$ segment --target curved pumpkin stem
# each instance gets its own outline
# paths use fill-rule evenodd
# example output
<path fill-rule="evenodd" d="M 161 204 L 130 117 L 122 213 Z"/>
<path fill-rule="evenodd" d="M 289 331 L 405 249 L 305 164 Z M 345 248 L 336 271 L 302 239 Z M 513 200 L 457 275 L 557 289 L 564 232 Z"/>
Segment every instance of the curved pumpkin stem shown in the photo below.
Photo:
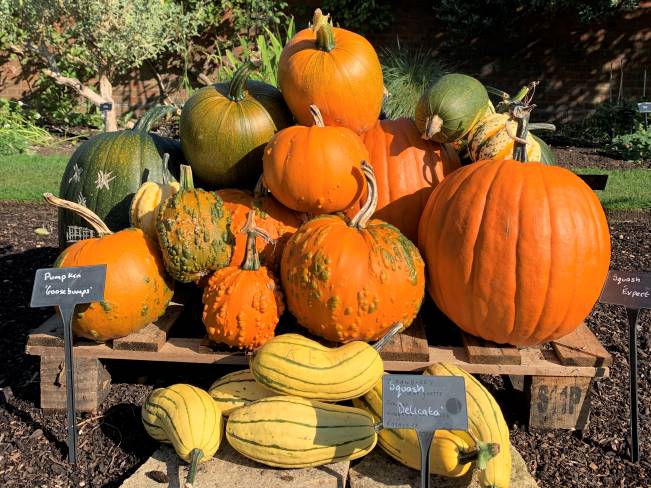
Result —
<path fill-rule="evenodd" d="M 190 456 L 191 460 L 190 464 L 189 473 L 185 484 L 185 488 L 193 488 L 194 481 L 196 476 L 196 472 L 198 463 L 203 456 L 203 451 L 196 448 L 191 451 Z"/>
<path fill-rule="evenodd" d="M 165 115 L 173 113 L 177 113 L 177 108 L 169 105 L 159 105 L 161 106 L 156 106 L 147 111 L 138 121 L 131 130 L 136 131 L 149 132 L 156 121 L 157 121 Z"/>
<path fill-rule="evenodd" d="M 401 331 L 404 327 L 402 322 L 398 322 L 391 327 L 385 334 L 385 335 L 376 342 L 372 347 L 378 352 L 389 343 L 394 336 Z"/>
<path fill-rule="evenodd" d="M 163 154 L 162 163 L 162 178 L 164 186 L 169 184 L 169 178 L 168 176 L 169 172 L 168 168 L 169 156 L 170 158 L 169 153 L 165 153 Z"/>
<path fill-rule="evenodd" d="M 355 227 L 359 229 L 364 229 L 377 208 L 378 198 L 377 184 L 371 165 L 367 162 L 362 160 L 361 168 L 366 180 L 368 188 L 367 194 L 368 192 L 367 200 L 356 215 L 351 220 L 349 224 L 350 227 Z"/>
<path fill-rule="evenodd" d="M 237 102 L 242 101 L 245 97 L 245 89 L 251 73 L 252 71 L 256 71 L 261 65 L 261 61 L 257 59 L 250 59 L 247 63 L 243 64 L 234 74 L 232 79 L 230 82 L 228 92 L 228 98 L 232 101 Z"/>
<path fill-rule="evenodd" d="M 310 115 L 311 114 L 312 115 L 314 122 L 316 126 L 321 128 L 325 127 L 324 119 L 320 110 L 316 105 L 313 104 L 309 106 Z"/>
<path fill-rule="evenodd" d="M 312 29 L 316 36 L 316 47 L 321 50 L 328 52 L 332 51 L 335 47 L 334 33 L 332 24 L 330 22 L 330 15 L 323 15 L 321 9 L 317 8 L 314 13 L 312 24 Z"/>
<path fill-rule="evenodd" d="M 258 270 L 260 266 L 259 254 L 257 249 L 256 242 L 258 236 L 268 242 L 273 242 L 273 240 L 266 231 L 256 226 L 255 221 L 255 210 L 250 210 L 247 215 L 247 221 L 240 232 L 247 234 L 246 249 L 244 259 L 241 266 L 241 269 L 246 270 Z"/>
<path fill-rule="evenodd" d="M 190 165 L 180 165 L 180 190 L 191 190 L 195 188 L 193 181 L 193 174 Z"/>
<path fill-rule="evenodd" d="M 427 140 L 431 140 L 433 136 L 439 133 L 443 125 L 443 119 L 437 114 L 427 117 L 426 121 L 425 130 L 422 136 L 423 139 Z"/>
<path fill-rule="evenodd" d="M 47 203 L 55 207 L 70 210 L 85 220 L 90 224 L 100 237 L 105 235 L 109 235 L 113 233 L 101 219 L 99 216 L 89 209 L 77 203 L 56 197 L 51 193 L 48 192 L 43 194 L 43 197 Z"/>

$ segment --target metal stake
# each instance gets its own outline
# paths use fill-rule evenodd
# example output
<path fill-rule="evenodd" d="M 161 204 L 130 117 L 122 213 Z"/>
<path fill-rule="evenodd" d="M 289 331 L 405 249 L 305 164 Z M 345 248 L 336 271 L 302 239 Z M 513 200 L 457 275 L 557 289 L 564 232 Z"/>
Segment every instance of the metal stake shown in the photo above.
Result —
<path fill-rule="evenodd" d="M 78 436 L 76 420 L 75 388 L 74 377 L 73 348 L 72 320 L 75 306 L 74 304 L 64 304 L 59 306 L 63 321 L 64 329 L 64 345 L 66 377 L 67 412 L 68 450 L 68 462 L 76 466 L 77 460 L 77 452 Z"/>
<path fill-rule="evenodd" d="M 430 488 L 430 465 L 429 460 L 431 447 L 435 432 L 433 431 L 429 432 L 417 431 L 417 435 L 419 440 L 421 456 L 421 488 Z"/>
<path fill-rule="evenodd" d="M 639 437 L 638 428 L 639 424 L 638 411 L 637 374 L 637 325 L 640 309 L 626 309 L 629 328 L 629 359 L 630 403 L 631 442 L 631 461 L 638 464 L 639 458 Z"/>

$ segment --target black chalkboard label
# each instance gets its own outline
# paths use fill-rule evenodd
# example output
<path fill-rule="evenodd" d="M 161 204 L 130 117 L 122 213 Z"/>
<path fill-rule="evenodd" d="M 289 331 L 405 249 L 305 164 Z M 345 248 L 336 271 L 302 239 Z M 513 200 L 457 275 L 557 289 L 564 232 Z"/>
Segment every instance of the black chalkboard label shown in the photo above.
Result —
<path fill-rule="evenodd" d="M 642 102 L 638 103 L 638 109 L 640 113 L 651 113 L 651 102 Z"/>
<path fill-rule="evenodd" d="M 439 429 L 454 430 L 467 430 L 468 424 L 465 384 L 464 378 L 454 376 L 384 375 L 383 380 L 383 426 L 387 428 L 399 428 L 414 429 L 421 432 L 432 432 Z"/>
<path fill-rule="evenodd" d="M 622 305 L 630 309 L 634 309 L 651 308 L 651 273 L 647 272 L 631 272 L 611 270 L 602 291 L 599 301 L 604 303 Z"/>
<path fill-rule="evenodd" d="M 76 304 L 90 303 L 103 300 L 106 274 L 106 265 L 40 269 L 36 272 L 30 307 L 40 307 L 57 305 L 63 308 L 67 308 Z"/>

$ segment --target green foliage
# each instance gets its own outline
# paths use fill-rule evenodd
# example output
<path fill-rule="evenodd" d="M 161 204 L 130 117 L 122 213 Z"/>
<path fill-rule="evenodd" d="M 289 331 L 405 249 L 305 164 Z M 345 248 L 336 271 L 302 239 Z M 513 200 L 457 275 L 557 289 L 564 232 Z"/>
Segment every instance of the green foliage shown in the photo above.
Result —
<path fill-rule="evenodd" d="M 24 153 L 33 145 L 44 145 L 52 140 L 52 136 L 46 131 L 35 124 L 40 115 L 36 112 L 29 112 L 23 108 L 22 104 L 17 102 L 13 102 L 0 98 L 0 155 L 10 155 Z"/>
<path fill-rule="evenodd" d="M 434 57 L 430 51 L 421 47 L 413 48 L 406 48 L 398 43 L 393 47 L 380 49 L 379 55 L 382 66 L 384 81 L 388 94 L 383 103 L 383 110 L 388 118 L 392 119 L 402 117 L 413 117 L 416 105 L 421 95 L 429 85 L 435 82 L 444 74 L 450 72 L 450 68 Z"/>
<path fill-rule="evenodd" d="M 353 31 L 361 33 L 377 32 L 382 30 L 388 26 L 392 20 L 391 5 L 388 0 L 323 0 L 322 5 L 322 9 L 324 13 L 331 14 L 334 24 Z"/>
<path fill-rule="evenodd" d="M 605 190 L 596 192 L 603 206 L 607 210 L 628 210 L 651 209 L 651 170 L 647 169 L 605 170 L 602 168 L 572 168 L 573 171 L 579 174 L 608 174 L 608 180 Z"/>
<path fill-rule="evenodd" d="M 626 160 L 640 161 L 645 160 L 651 160 L 651 129 L 641 129 L 633 133 L 615 136 L 612 141 L 609 148 Z"/>
<path fill-rule="evenodd" d="M 294 19 L 290 17 L 285 28 L 285 36 L 280 35 L 278 28 L 271 29 L 264 27 L 264 33 L 257 36 L 254 47 L 245 36 L 238 36 L 238 42 L 240 49 L 240 54 L 236 55 L 234 51 L 229 49 L 225 51 L 224 56 L 219 50 L 217 59 L 219 66 L 217 74 L 219 81 L 230 80 L 237 69 L 245 62 L 252 57 L 258 57 L 261 62 L 260 68 L 251 75 L 251 79 L 257 79 L 278 87 L 277 75 L 278 71 L 278 64 L 283 47 L 295 33 Z M 225 57 L 227 62 L 221 61 Z"/>

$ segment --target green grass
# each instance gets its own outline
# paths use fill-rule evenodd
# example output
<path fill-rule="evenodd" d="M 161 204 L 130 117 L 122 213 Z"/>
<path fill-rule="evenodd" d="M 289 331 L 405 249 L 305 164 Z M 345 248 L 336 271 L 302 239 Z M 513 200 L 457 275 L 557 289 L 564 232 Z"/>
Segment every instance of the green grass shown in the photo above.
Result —
<path fill-rule="evenodd" d="M 595 168 L 582 168 L 573 170 L 580 174 L 608 174 L 609 176 L 605 190 L 596 192 L 601 200 L 602 204 L 606 210 L 620 210 L 651 209 L 651 170 L 647 169 L 617 170 L 606 170 Z"/>
<path fill-rule="evenodd" d="M 20 154 L 9 156 L 0 156 L 0 200 L 41 200 L 43 192 L 50 192 L 58 194 L 61 177 L 65 169 L 69 156 L 63 155 Z"/>

